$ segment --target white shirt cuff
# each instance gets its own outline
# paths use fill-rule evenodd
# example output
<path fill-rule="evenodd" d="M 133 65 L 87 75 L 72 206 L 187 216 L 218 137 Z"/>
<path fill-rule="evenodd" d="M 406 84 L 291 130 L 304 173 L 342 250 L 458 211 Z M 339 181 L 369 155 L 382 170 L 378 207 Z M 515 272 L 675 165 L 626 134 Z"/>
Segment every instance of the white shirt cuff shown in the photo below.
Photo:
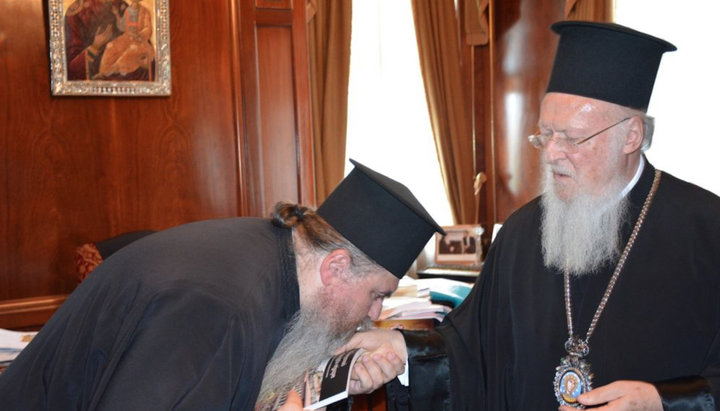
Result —
<path fill-rule="evenodd" d="M 404 372 L 396 377 L 398 378 L 398 379 L 400 383 L 404 386 L 409 386 L 409 364 L 407 359 L 406 358 Z"/>

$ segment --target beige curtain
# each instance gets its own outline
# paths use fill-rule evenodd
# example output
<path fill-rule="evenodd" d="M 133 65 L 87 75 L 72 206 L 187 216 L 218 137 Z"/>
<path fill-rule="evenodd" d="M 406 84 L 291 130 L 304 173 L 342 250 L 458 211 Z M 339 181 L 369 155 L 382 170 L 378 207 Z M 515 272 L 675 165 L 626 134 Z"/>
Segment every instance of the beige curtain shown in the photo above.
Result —
<path fill-rule="evenodd" d="M 317 204 L 321 203 L 342 179 L 344 174 L 346 139 L 348 86 L 349 77 L 352 0 L 310 0 L 308 4 L 308 31 L 312 121 Z"/>
<path fill-rule="evenodd" d="M 470 111 L 466 104 L 464 85 L 462 79 L 462 56 L 460 46 L 458 20 L 453 0 L 412 0 L 412 6 L 422 74 L 424 82 L 429 113 L 446 191 L 450 202 L 455 224 L 470 224 L 475 221 L 476 209 L 473 189 L 474 169 Z"/>
<path fill-rule="evenodd" d="M 580 20 L 602 22 L 611 22 L 613 19 L 613 0 L 566 0 L 565 11 L 565 16 L 567 20 Z"/>

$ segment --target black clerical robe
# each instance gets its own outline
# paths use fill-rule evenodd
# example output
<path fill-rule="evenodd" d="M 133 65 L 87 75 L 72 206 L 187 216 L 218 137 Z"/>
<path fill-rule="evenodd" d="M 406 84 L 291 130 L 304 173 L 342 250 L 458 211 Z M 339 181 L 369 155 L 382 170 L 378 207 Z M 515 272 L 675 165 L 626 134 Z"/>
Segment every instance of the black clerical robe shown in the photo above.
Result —
<path fill-rule="evenodd" d="M 712 410 L 720 397 L 720 198 L 663 172 L 657 193 L 604 311 L 589 342 L 590 352 L 587 358 L 594 374 L 593 387 L 599 387 L 616 380 L 640 380 L 657 383 L 666 409 L 693 409 Z M 503 226 L 489 252 L 477 284 L 464 303 L 450 314 L 435 333 L 404 332 L 410 356 L 410 391 L 393 381 L 387 389 L 391 407 L 434 410 L 554 410 L 558 407 L 553 386 L 555 369 L 566 354 L 564 344 L 568 337 L 562 274 L 543 266 L 540 235 L 541 206 L 537 198 L 512 215 Z M 584 337 L 615 267 L 613 262 L 598 273 L 571 279 L 574 332 Z M 627 240 L 652 183 L 655 169 L 647 162 L 642 176 L 629 195 L 632 206 L 630 221 L 623 231 L 623 241 Z"/>
<path fill-rule="evenodd" d="M 299 297 L 291 230 L 275 227 L 267 220 L 252 218 L 234 218 L 191 223 L 148 236 L 127 246 L 102 263 L 71 295 L 23 352 L 0 377 L 0 408 L 7 410 L 250 410 L 254 408 L 265 367 L 283 335 L 288 321 L 299 308 Z"/>

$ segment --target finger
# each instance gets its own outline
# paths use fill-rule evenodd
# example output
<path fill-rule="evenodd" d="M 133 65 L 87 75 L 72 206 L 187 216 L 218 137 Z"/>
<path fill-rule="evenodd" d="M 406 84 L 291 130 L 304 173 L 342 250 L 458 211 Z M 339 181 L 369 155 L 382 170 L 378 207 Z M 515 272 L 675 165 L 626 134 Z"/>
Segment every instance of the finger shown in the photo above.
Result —
<path fill-rule="evenodd" d="M 403 372 L 404 366 L 404 361 L 400 361 L 399 357 L 393 352 L 388 352 L 386 353 L 377 353 L 372 355 L 373 361 L 377 364 L 381 371 L 383 376 L 383 380 L 388 380 L 393 378 L 399 374 Z"/>
<path fill-rule="evenodd" d="M 389 360 L 394 367 L 395 369 L 395 374 L 401 374 L 405 372 L 406 361 L 393 352 L 394 353 L 388 354 L 387 353 L 388 362 Z"/>
<path fill-rule="evenodd" d="M 589 406 L 604 404 L 617 400 L 622 397 L 624 393 L 621 385 L 616 382 L 614 382 L 607 385 L 599 387 L 578 396 L 578 402 L 584 405 Z"/>
<path fill-rule="evenodd" d="M 612 383 L 595 388 L 578 396 L 578 402 L 584 405 L 596 405 L 606 403 L 618 398 L 621 394 L 616 383 Z"/>
<path fill-rule="evenodd" d="M 286 404 L 289 404 L 302 406 L 302 400 L 300 396 L 295 390 L 292 390 L 288 392 L 288 393 Z"/>
<path fill-rule="evenodd" d="M 380 385 L 377 381 L 382 381 L 384 377 L 384 373 L 378 362 L 375 356 L 382 357 L 377 354 L 370 354 L 364 355 L 361 359 L 362 363 L 371 379 L 371 385 Z"/>
<path fill-rule="evenodd" d="M 364 331 L 355 333 L 348 342 L 347 342 L 334 353 L 339 353 L 356 348 L 362 348 L 368 351 L 376 350 L 379 347 L 384 343 L 390 340 L 390 335 L 386 334 L 386 330 L 371 330 L 369 331 Z"/>
<path fill-rule="evenodd" d="M 372 379 L 374 387 L 377 388 L 382 385 L 393 379 L 404 370 L 404 361 L 401 362 L 395 353 L 391 352 L 385 353 L 373 353 L 365 359 L 364 364 Z"/>
<path fill-rule="evenodd" d="M 347 344 L 343 345 L 335 350 L 332 354 L 334 356 L 350 350 L 351 348 L 352 350 L 351 346 L 347 345 L 350 343 L 345 343 Z"/>
<path fill-rule="evenodd" d="M 287 398 L 284 404 L 277 411 L 301 411 L 303 408 L 302 400 L 298 393 L 294 390 L 290 390 L 287 395 Z"/>
<path fill-rule="evenodd" d="M 369 355 L 364 355 L 355 365 L 358 369 L 356 374 L 355 374 L 358 380 L 360 389 L 364 393 L 369 393 L 375 391 L 388 381 L 395 377 L 394 375 L 390 377 L 384 375 L 383 371 L 376 361 Z"/>
<path fill-rule="evenodd" d="M 562 411 L 576 411 L 579 409 L 574 407 L 568 406 L 562 406 L 557 410 Z M 600 407 L 593 407 L 592 410 L 595 411 L 608 411 L 612 409 L 606 406 L 602 406 Z"/>
<path fill-rule="evenodd" d="M 350 395 L 365 394 L 373 391 L 372 388 L 373 383 L 372 378 L 365 367 L 362 363 L 362 361 L 357 361 L 353 367 L 351 379 Z"/>
<path fill-rule="evenodd" d="M 368 347 L 369 342 L 367 341 L 370 337 L 367 332 L 356 332 L 346 343 L 336 350 L 335 350 L 334 354 L 337 354 L 357 348 L 374 349 Z"/>
<path fill-rule="evenodd" d="M 598 408 L 599 410 L 606 409 L 620 409 L 623 407 L 628 407 L 632 409 L 662 409 L 662 402 L 655 386 L 649 383 L 640 381 L 616 381 L 595 389 L 578 397 L 578 400 L 585 405 L 597 405 L 607 403 L 605 407 Z"/>

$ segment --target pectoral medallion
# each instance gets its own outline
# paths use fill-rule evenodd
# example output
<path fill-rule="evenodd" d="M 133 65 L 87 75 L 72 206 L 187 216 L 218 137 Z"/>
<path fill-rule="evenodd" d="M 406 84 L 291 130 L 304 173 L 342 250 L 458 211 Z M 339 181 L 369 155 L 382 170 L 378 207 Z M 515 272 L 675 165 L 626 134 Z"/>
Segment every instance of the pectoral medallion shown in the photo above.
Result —
<path fill-rule="evenodd" d="M 585 408 L 577 401 L 577 397 L 583 393 L 592 390 L 592 379 L 593 375 L 590 371 L 590 364 L 585 361 L 577 355 L 571 354 L 562 359 L 560 364 L 556 369 L 554 384 L 555 397 L 560 405 L 566 405 L 581 409 Z"/>

